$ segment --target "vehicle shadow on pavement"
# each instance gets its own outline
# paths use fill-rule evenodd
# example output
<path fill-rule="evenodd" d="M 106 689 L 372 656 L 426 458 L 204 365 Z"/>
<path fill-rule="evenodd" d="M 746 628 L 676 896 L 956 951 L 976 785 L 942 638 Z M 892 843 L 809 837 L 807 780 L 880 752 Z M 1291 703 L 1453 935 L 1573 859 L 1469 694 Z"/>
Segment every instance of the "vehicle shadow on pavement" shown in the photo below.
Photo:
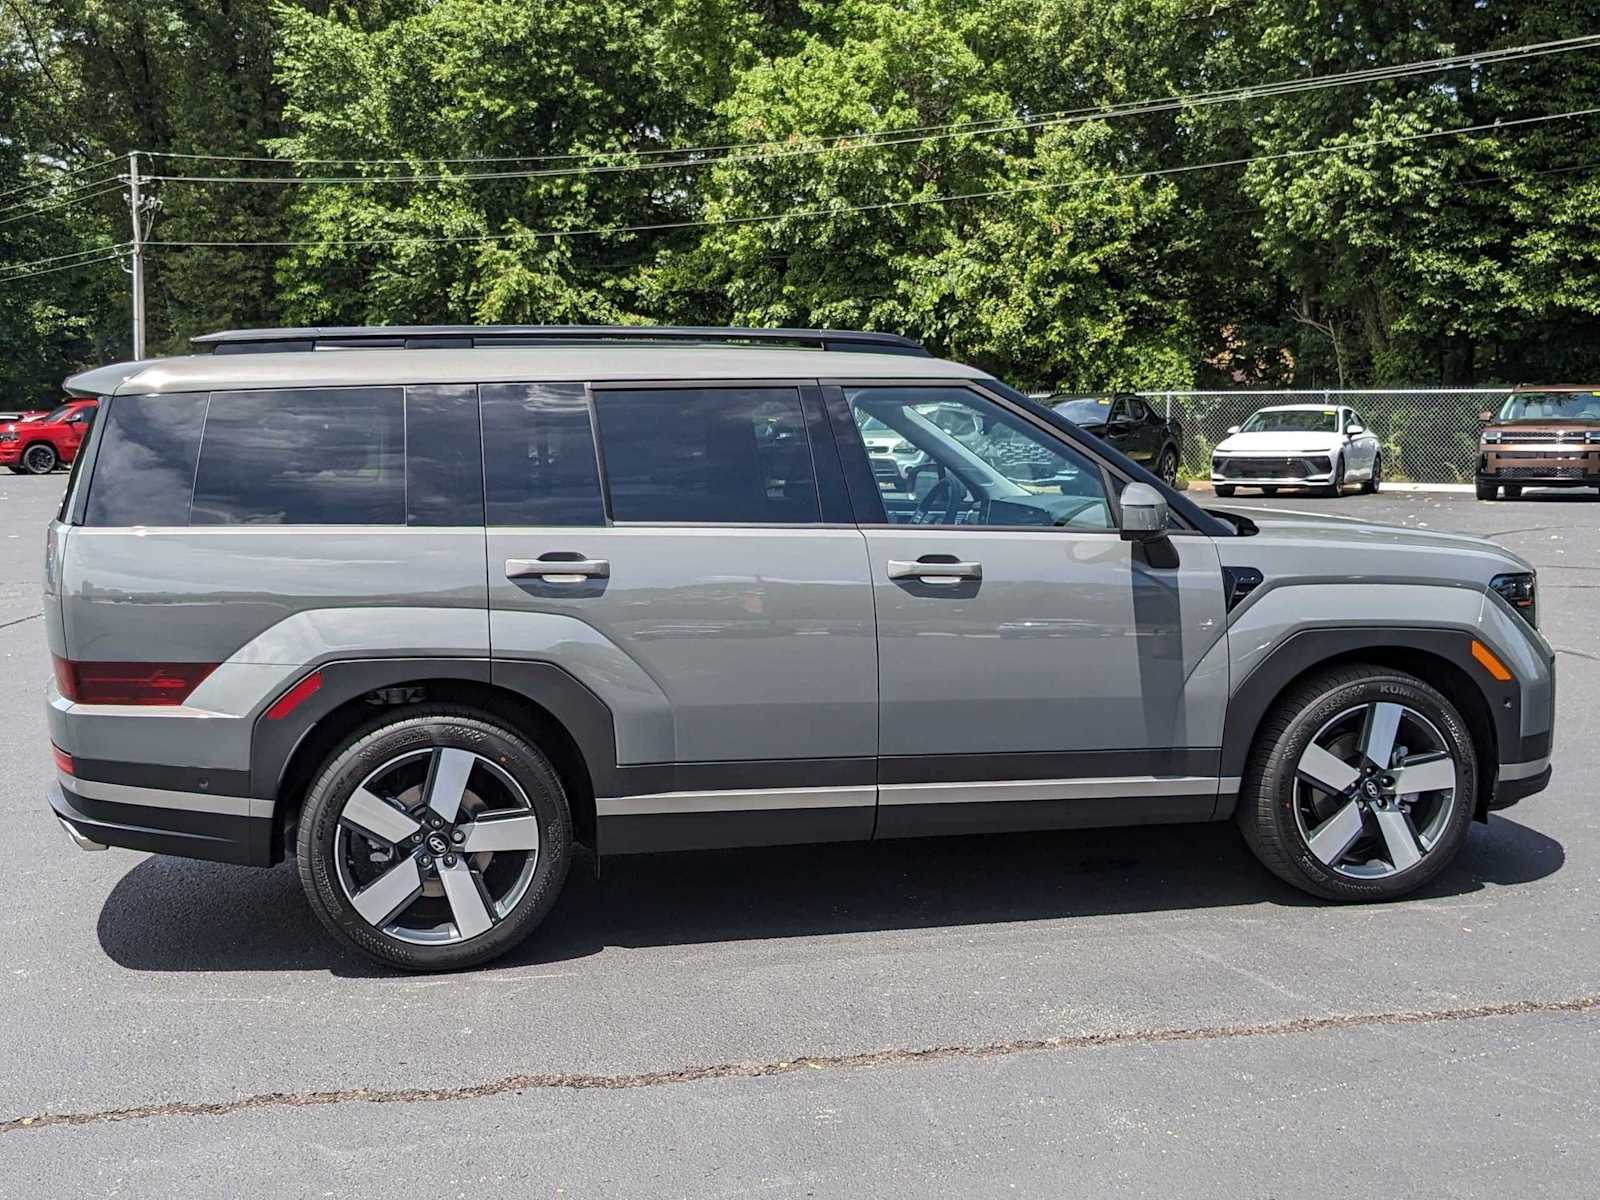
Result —
<path fill-rule="evenodd" d="M 588 858 L 576 860 L 563 894 L 539 933 L 485 970 L 584 958 L 613 946 L 640 947 L 983 924 L 1270 903 L 1292 907 L 1320 903 L 1279 882 L 1254 860 L 1230 824 L 921 839 L 608 858 L 598 878 Z M 347 977 L 395 974 L 333 945 L 307 906 L 292 864 L 264 870 L 152 856 L 118 881 L 103 906 L 97 930 L 102 947 L 118 965 L 143 971 L 324 970 Z M 1555 873 L 1566 860 L 1561 843 L 1514 821 L 1495 815 L 1488 827 L 1475 826 L 1460 859 L 1418 896 L 1435 898 L 1530 882 Z"/>

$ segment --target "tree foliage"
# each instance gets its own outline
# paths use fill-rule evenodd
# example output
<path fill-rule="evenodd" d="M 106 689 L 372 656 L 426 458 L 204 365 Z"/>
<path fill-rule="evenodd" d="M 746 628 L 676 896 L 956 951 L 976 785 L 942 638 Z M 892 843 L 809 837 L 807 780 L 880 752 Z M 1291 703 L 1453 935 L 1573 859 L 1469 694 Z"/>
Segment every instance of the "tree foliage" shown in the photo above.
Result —
<path fill-rule="evenodd" d="M 901 331 L 1031 388 L 1461 383 L 1600 375 L 1600 180 L 1594 116 L 1398 142 L 1394 139 L 1592 107 L 1600 84 L 1600 49 L 1306 92 L 1095 119 L 1105 106 L 1350 71 L 1575 36 L 1600 28 L 1595 0 L 715 0 L 0 0 L 0 343 L 0 403 L 45 402 L 63 373 L 127 353 L 128 285 L 114 261 L 25 276 L 4 268 L 126 242 L 129 225 L 115 160 L 137 148 L 160 181 L 148 273 L 152 350 L 169 353 L 206 328 L 283 323 L 659 321 L 847 326 Z"/>

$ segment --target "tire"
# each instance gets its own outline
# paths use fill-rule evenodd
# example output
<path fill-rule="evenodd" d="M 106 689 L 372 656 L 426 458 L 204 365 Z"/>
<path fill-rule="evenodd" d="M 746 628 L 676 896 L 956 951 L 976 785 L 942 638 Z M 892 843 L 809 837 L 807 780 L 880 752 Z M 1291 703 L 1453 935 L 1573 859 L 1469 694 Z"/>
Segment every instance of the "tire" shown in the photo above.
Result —
<path fill-rule="evenodd" d="M 1231 498 L 1235 495 L 1236 489 L 1234 485 L 1227 485 L 1219 484 L 1214 486 L 1214 492 L 1217 497 L 1222 499 Z"/>
<path fill-rule="evenodd" d="M 523 941 L 544 919 L 564 884 L 572 854 L 572 819 L 563 786 L 549 760 L 538 748 L 491 716 L 468 708 L 430 704 L 397 716 L 380 717 L 357 731 L 332 752 L 307 793 L 295 838 L 299 876 L 311 907 L 336 940 L 384 964 L 412 971 L 450 971 L 476 966 L 504 954 Z M 472 852 L 470 841 L 493 828 L 509 846 Z M 431 828 L 436 812 L 422 801 L 429 792 L 452 819 Z M 488 809 L 514 820 L 462 820 Z M 384 829 L 386 838 L 372 834 L 367 823 Z M 460 808 L 445 804 L 453 794 Z"/>
<path fill-rule="evenodd" d="M 1281 879 L 1314 896 L 1341 901 L 1386 901 L 1414 892 L 1446 868 L 1465 844 L 1477 800 L 1476 748 L 1462 716 L 1440 692 L 1412 675 L 1369 664 L 1354 664 L 1315 676 L 1286 693 L 1263 720 L 1244 777 L 1235 821 L 1258 860 Z M 1386 722 L 1374 713 L 1400 710 L 1388 741 L 1390 762 L 1367 771 L 1362 746 L 1383 746 Z M 1336 762 L 1354 778 L 1344 791 L 1314 787 L 1309 772 L 1344 783 Z M 1406 794 L 1407 774 L 1421 789 Z M 1312 744 L 1329 758 L 1313 757 Z"/>
<path fill-rule="evenodd" d="M 1368 480 L 1364 481 L 1360 489 L 1361 493 L 1369 495 L 1378 493 L 1381 487 L 1382 479 L 1382 458 L 1379 454 L 1374 459 L 1371 473 Z"/>
<path fill-rule="evenodd" d="M 1336 457 L 1332 479 L 1326 487 L 1324 494 L 1331 498 L 1337 498 L 1343 495 L 1345 484 L 1345 464 L 1342 454 Z"/>
<path fill-rule="evenodd" d="M 1519 499 L 1522 495 L 1523 491 L 1522 485 L 1508 484 L 1504 486 L 1504 492 L 1506 499 L 1511 500 Z"/>
<path fill-rule="evenodd" d="M 1162 453 L 1158 461 L 1156 473 L 1159 478 L 1170 486 L 1176 487 L 1179 462 L 1177 450 L 1169 445 Z"/>
<path fill-rule="evenodd" d="M 1481 501 L 1491 501 L 1497 499 L 1499 487 L 1493 481 L 1478 477 L 1475 481 L 1475 490 L 1476 498 Z"/>
<path fill-rule="evenodd" d="M 21 466 L 8 465 L 7 469 L 11 472 L 18 475 L 23 475 L 27 473 Z"/>
<path fill-rule="evenodd" d="M 54 448 L 46 442 L 36 442 L 25 448 L 21 458 L 21 467 L 24 474 L 43 475 L 51 473 L 58 464 L 59 458 Z"/>

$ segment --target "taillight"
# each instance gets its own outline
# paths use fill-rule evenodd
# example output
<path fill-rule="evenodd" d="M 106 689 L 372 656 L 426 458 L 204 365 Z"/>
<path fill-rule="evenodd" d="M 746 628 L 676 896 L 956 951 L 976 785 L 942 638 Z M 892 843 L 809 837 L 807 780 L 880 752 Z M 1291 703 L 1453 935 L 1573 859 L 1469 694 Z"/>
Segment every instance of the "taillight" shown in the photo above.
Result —
<path fill-rule="evenodd" d="M 52 755 L 56 766 L 63 773 L 69 775 L 75 775 L 75 767 L 73 757 L 52 742 L 51 747 Z"/>
<path fill-rule="evenodd" d="M 76 703 L 126 705 L 173 706 L 182 704 L 219 664 L 209 663 L 76 662 L 53 656 L 58 688 L 63 697 Z"/>

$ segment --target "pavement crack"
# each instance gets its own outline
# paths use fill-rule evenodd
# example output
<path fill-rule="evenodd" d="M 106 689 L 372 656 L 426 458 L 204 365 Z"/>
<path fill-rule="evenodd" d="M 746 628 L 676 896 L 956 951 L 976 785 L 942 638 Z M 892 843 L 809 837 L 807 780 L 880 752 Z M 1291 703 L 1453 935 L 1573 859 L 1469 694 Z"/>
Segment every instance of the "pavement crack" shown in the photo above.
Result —
<path fill-rule="evenodd" d="M 263 1109 L 313 1107 L 349 1103 L 418 1103 L 471 1100 L 532 1090 L 620 1090 L 732 1079 L 757 1079 L 812 1070 L 846 1070 L 929 1063 L 957 1059 L 983 1059 L 1030 1053 L 1290 1035 L 1369 1027 L 1407 1026 L 1489 1018 L 1587 1013 L 1600 1008 L 1600 993 L 1564 999 L 1519 1001 L 1437 1010 L 1412 1010 L 1306 1017 L 1271 1023 L 1117 1031 L 987 1043 L 907 1049 L 895 1048 L 841 1055 L 799 1057 L 760 1063 L 727 1063 L 623 1075 L 571 1073 L 520 1074 L 478 1084 L 448 1088 L 366 1089 L 261 1093 L 220 1101 L 178 1101 L 117 1109 L 55 1113 L 47 1112 L 0 1120 L 0 1135 L 58 1126 L 82 1126 L 165 1117 L 218 1116 Z"/>
<path fill-rule="evenodd" d="M 0 629 L 6 628 L 32 620 L 41 618 L 44 614 L 40 612 L 2 622 L 0 622 Z"/>

